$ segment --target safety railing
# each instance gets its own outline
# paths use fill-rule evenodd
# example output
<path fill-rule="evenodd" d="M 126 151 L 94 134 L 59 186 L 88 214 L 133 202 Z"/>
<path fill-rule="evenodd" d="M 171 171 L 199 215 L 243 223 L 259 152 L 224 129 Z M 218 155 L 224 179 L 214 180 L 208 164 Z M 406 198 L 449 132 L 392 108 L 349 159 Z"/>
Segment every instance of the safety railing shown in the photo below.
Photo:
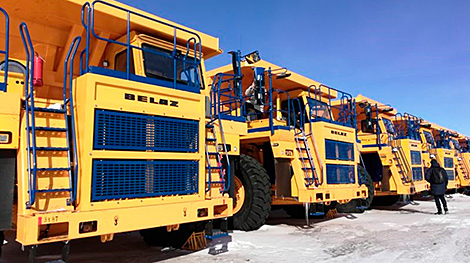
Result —
<path fill-rule="evenodd" d="M 400 114 L 402 113 L 398 113 L 395 115 L 396 131 L 396 139 L 406 139 L 421 140 L 420 133 L 420 127 L 421 119 L 415 116 L 408 113 Z"/>
<path fill-rule="evenodd" d="M 139 50 L 145 53 L 173 60 L 172 77 L 166 76 L 164 78 L 160 76 L 147 76 L 147 78 L 155 78 L 160 80 L 164 83 L 173 81 L 172 88 L 198 92 L 203 85 L 203 78 L 201 68 L 202 53 L 201 38 L 197 33 L 148 16 L 144 14 L 110 3 L 100 0 L 90 3 L 85 3 L 82 7 L 82 24 L 86 31 L 86 46 L 80 55 L 81 74 L 94 70 L 90 65 L 90 39 L 93 38 L 100 41 L 103 41 L 125 47 L 126 57 L 126 69 L 124 78 L 128 80 L 137 80 L 140 78 L 134 78 L 131 67 L 131 53 L 135 50 Z M 154 48 L 142 47 L 131 44 L 131 17 L 137 17 L 141 19 L 145 19 L 149 24 L 154 23 L 173 29 L 173 47 L 171 54 Z M 103 6 L 125 13 L 126 23 L 126 41 L 124 42 L 100 36 L 95 30 L 96 14 L 99 6 Z M 182 52 L 178 49 L 178 32 L 183 32 L 190 35 L 185 44 L 187 49 Z M 107 72 L 103 69 L 102 72 Z"/>
<path fill-rule="evenodd" d="M 402 140 L 397 139 L 399 140 L 393 140 L 392 143 L 392 152 L 395 158 L 395 160 L 397 164 L 397 168 L 401 176 L 403 183 L 408 183 L 412 181 L 412 168 L 407 158 L 404 150 L 402 146 Z"/>
<path fill-rule="evenodd" d="M 36 193 L 36 184 L 37 164 L 36 139 L 35 120 L 34 116 L 35 112 L 33 82 L 34 62 L 33 64 L 34 56 L 34 49 L 26 23 L 22 22 L 20 25 L 20 32 L 25 50 L 26 56 L 25 92 L 25 112 L 27 139 L 26 137 L 27 145 L 28 182 L 29 190 L 29 199 L 26 206 L 30 207 L 34 204 Z M 30 118 L 31 120 L 31 126 L 30 123 Z"/>
<path fill-rule="evenodd" d="M 318 186 L 323 184 L 323 164 L 316 145 L 315 139 L 313 135 L 311 123 L 309 121 L 310 129 L 308 133 L 305 130 L 305 121 L 307 117 L 308 119 L 306 108 L 302 101 L 302 97 L 300 98 L 295 98 L 291 100 L 292 105 L 291 108 L 293 112 L 293 121 L 294 135 L 296 143 L 296 146 L 299 152 L 299 160 L 302 165 L 301 167 L 305 175 L 306 185 L 307 187 L 313 185 Z M 314 159 L 314 158 L 311 152 L 309 141 L 313 143 L 316 158 Z M 315 159 L 320 163 L 320 172 L 316 172 L 315 163 Z M 304 157 L 304 151 L 308 155 Z"/>
<path fill-rule="evenodd" d="M 219 73 L 215 75 L 211 89 L 211 118 L 214 119 L 219 119 L 217 118 L 241 121 L 245 122 L 245 105 L 241 90 L 237 84 L 241 80 L 241 76 L 236 74 Z"/>
<path fill-rule="evenodd" d="M 404 116 L 407 121 L 407 132 L 408 138 L 415 140 L 420 140 L 420 125 L 421 119 L 415 116 L 408 113 L 405 113 Z"/>
<path fill-rule="evenodd" d="M 435 139 L 436 147 L 437 148 L 451 149 L 451 140 L 450 136 L 451 136 L 449 132 L 444 130 L 439 130 L 438 137 L 437 135 Z"/>
<path fill-rule="evenodd" d="M 3 60 L 4 65 L 3 69 L 4 73 L 3 81 L 1 82 L 0 83 L 0 91 L 6 92 L 7 90 L 8 75 L 9 57 L 9 36 L 10 38 L 9 30 L 9 26 L 10 22 L 8 13 L 4 9 L 0 8 L 0 12 L 3 14 L 5 22 L 5 40 L 4 45 L 5 43 L 5 48 L 2 50 L 0 50 L 0 55 L 4 55 L 4 62 Z"/>
<path fill-rule="evenodd" d="M 470 153 L 470 140 L 463 140 L 463 142 L 461 146 L 461 152 Z"/>
<path fill-rule="evenodd" d="M 310 115 L 308 120 L 312 121 L 325 121 L 339 124 L 355 128 L 357 128 L 357 119 L 354 99 L 351 94 L 342 91 L 322 84 L 318 87 L 312 85 L 308 87 L 309 98 L 312 99 L 312 87 L 313 89 L 314 100 L 309 100 Z M 338 113 L 338 118 L 334 121 L 332 111 L 337 109 Z M 333 105 L 333 101 L 339 101 L 338 105 Z"/>
<path fill-rule="evenodd" d="M 380 123 L 380 119 L 378 106 L 379 105 L 375 104 L 375 115 L 376 113 L 375 122 L 375 127 L 376 141 L 377 146 L 378 144 L 379 149 L 382 149 L 381 134 Z M 374 121 L 374 118 L 373 119 Z"/>
<path fill-rule="evenodd" d="M 72 189 L 70 199 L 68 200 L 69 205 L 74 203 L 76 199 L 77 193 L 78 171 L 78 159 L 76 139 L 75 114 L 74 110 L 73 93 L 73 82 L 74 66 L 74 62 L 77 52 L 79 46 L 82 38 L 78 36 L 73 39 L 64 62 L 64 72 L 63 95 L 65 114 L 65 122 L 67 133 L 67 147 L 70 151 L 72 147 L 74 161 L 74 169 L 69 171 L 70 176 L 69 177 L 70 188 Z M 68 166 L 71 167 L 71 163 L 70 152 L 68 155 Z M 70 122 L 68 121 L 69 115 L 68 109 L 70 109 Z M 71 148 L 70 142 L 72 142 L 72 146 Z M 66 93 L 68 88 L 68 94 Z"/>
<path fill-rule="evenodd" d="M 215 141 L 216 148 L 218 152 L 214 153 L 210 153 L 208 150 L 207 140 L 206 143 L 206 152 L 208 176 L 206 192 L 210 191 L 212 184 L 217 183 L 224 185 L 223 192 L 228 192 L 231 187 L 231 165 L 222 121 L 223 119 L 244 122 L 246 114 L 244 100 L 241 89 L 242 74 L 217 73 L 214 77 L 211 87 L 210 98 L 211 102 L 210 109 L 210 121 L 206 124 L 206 128 L 212 129 L 213 140 Z M 214 125 L 215 122 L 218 122 L 220 133 L 222 149 L 220 153 L 216 132 Z M 212 169 L 218 169 L 221 181 L 212 181 Z M 210 154 L 215 154 L 219 167 L 212 167 L 210 164 Z M 239 56 L 234 59 L 238 60 Z M 225 163 L 225 167 L 223 167 L 223 163 Z M 225 181 L 225 174 L 227 178 Z"/>
<path fill-rule="evenodd" d="M 464 157 L 462 153 L 462 151 L 457 151 L 458 155 L 458 162 L 459 166 L 460 166 L 464 167 L 460 169 L 462 169 L 464 174 L 464 178 L 468 180 L 469 178 L 470 180 L 470 166 L 466 159 Z"/>
<path fill-rule="evenodd" d="M 63 108 L 59 109 L 36 107 L 34 97 L 34 80 L 33 76 L 34 68 L 34 61 L 35 51 L 26 22 L 20 23 L 20 32 L 26 55 L 25 92 L 25 116 L 27 151 L 28 181 L 28 200 L 26 203 L 27 208 L 31 208 L 35 203 L 37 193 L 70 192 L 70 197 L 67 201 L 67 205 L 72 205 L 76 197 L 76 187 L 78 168 L 78 160 L 75 131 L 74 109 L 72 92 L 73 70 L 74 59 L 82 37 L 74 38 L 68 51 L 64 63 L 63 103 Z M 44 189 L 37 189 L 37 173 L 40 171 L 67 171 L 69 176 L 69 188 Z M 37 156 L 37 151 L 67 151 L 68 167 L 56 167 L 48 168 L 38 167 Z M 53 147 L 44 146 L 38 147 L 36 143 L 36 134 L 38 130 L 47 131 L 66 132 L 67 147 Z M 36 127 L 35 111 L 41 112 L 56 113 L 64 114 L 65 129 L 61 127 Z M 74 169 L 72 170 L 71 165 L 72 161 L 70 156 L 71 142 L 73 143 L 74 163 Z M 71 122 L 68 121 L 68 109 L 70 107 Z"/>
<path fill-rule="evenodd" d="M 394 120 L 395 126 L 396 135 L 395 133 L 395 139 L 405 138 L 406 135 L 405 130 L 405 120 L 402 113 L 397 113 L 395 116 L 395 122 Z"/>
<path fill-rule="evenodd" d="M 304 131 L 306 115 L 307 115 L 306 108 L 304 104 L 301 100 L 303 99 L 301 98 L 295 98 L 291 99 L 291 107 L 293 119 L 292 117 L 293 122 L 292 125 L 295 128 L 302 129 L 300 130 Z"/>
<path fill-rule="evenodd" d="M 216 152 L 210 152 L 208 148 L 208 139 L 206 138 L 205 150 L 206 156 L 206 165 L 207 173 L 206 190 L 205 188 L 206 193 L 210 191 L 213 184 L 219 184 L 223 185 L 221 192 L 229 192 L 231 188 L 232 178 L 231 179 L 232 173 L 230 159 L 228 154 L 228 150 L 224 132 L 221 119 L 218 119 L 218 121 L 220 132 L 220 136 L 222 139 L 222 153 L 220 153 L 219 145 L 214 124 L 216 120 L 214 119 L 206 124 L 206 128 L 212 129 L 212 140 L 215 141 L 215 146 Z M 218 170 L 220 181 L 212 181 L 212 170 Z M 211 166 L 211 156 L 215 156 L 217 162 L 217 166 Z"/>

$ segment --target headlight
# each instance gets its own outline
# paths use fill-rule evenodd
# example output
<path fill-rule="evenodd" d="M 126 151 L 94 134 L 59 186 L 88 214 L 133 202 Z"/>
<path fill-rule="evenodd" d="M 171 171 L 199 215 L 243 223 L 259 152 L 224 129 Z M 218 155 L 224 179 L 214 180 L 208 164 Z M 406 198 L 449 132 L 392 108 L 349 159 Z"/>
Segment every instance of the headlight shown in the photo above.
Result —
<path fill-rule="evenodd" d="M 7 144 L 11 143 L 11 132 L 0 132 L 0 144 Z"/>

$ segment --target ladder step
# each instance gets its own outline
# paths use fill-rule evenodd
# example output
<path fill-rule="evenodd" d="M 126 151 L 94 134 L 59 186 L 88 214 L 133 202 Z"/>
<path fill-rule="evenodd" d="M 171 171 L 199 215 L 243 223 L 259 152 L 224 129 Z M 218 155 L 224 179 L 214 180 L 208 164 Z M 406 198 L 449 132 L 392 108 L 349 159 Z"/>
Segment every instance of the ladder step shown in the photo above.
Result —
<path fill-rule="evenodd" d="M 70 188 L 63 188 L 61 189 L 48 189 L 36 190 L 36 192 L 41 193 L 59 192 L 64 192 L 69 191 L 69 192 L 73 190 Z"/>
<path fill-rule="evenodd" d="M 34 110 L 40 112 L 58 113 L 64 113 L 67 111 L 64 109 L 56 109 L 48 108 L 34 107 Z"/>
<path fill-rule="evenodd" d="M 206 124 L 205 127 L 208 128 L 214 128 L 214 125 L 212 124 Z"/>
<path fill-rule="evenodd" d="M 61 168 L 37 168 L 38 171 L 68 171 L 72 169 L 70 168 L 65 167 Z"/>
<path fill-rule="evenodd" d="M 298 148 L 296 149 L 300 151 L 305 150 L 309 150 L 306 148 L 304 148 L 300 147 L 302 148 Z"/>
<path fill-rule="evenodd" d="M 214 142 L 218 139 L 214 138 L 206 138 L 206 141 L 208 141 Z"/>
<path fill-rule="evenodd" d="M 43 131 L 47 131 L 64 132 L 68 130 L 66 128 L 50 127 L 35 127 L 36 130 Z M 31 130 L 34 127 L 30 127 Z"/>
<path fill-rule="evenodd" d="M 309 157 L 299 157 L 299 159 L 304 160 L 309 160 Z"/>
<path fill-rule="evenodd" d="M 217 152 L 208 152 L 209 155 L 218 155 L 221 153 Z"/>
<path fill-rule="evenodd" d="M 220 92 L 223 93 L 228 91 L 232 91 L 234 89 L 230 88 L 225 88 L 227 89 L 220 89 Z"/>
<path fill-rule="evenodd" d="M 218 166 L 212 166 L 210 167 L 206 167 L 206 169 L 212 169 L 210 170 L 217 169 L 221 169 L 224 167 Z"/>
<path fill-rule="evenodd" d="M 228 105 L 236 103 L 234 102 L 229 100 L 227 101 L 221 102 L 218 104 L 223 105 Z"/>
<path fill-rule="evenodd" d="M 36 147 L 36 150 L 39 151 L 67 151 L 70 149 L 67 147 Z"/>
<path fill-rule="evenodd" d="M 221 184 L 226 182 L 224 181 L 211 181 L 210 183 L 213 184 Z M 206 181 L 206 183 L 209 183 L 209 182 Z"/>

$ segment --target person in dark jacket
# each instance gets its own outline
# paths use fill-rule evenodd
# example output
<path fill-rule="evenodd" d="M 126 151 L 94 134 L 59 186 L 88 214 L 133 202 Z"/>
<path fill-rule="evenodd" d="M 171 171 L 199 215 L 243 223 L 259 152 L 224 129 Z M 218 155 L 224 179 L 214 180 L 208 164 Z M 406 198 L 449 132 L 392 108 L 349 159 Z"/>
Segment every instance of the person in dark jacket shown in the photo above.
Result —
<path fill-rule="evenodd" d="M 444 195 L 446 193 L 448 181 L 447 174 L 445 170 L 439 164 L 436 159 L 431 159 L 431 167 L 427 171 L 425 177 L 426 181 L 430 183 L 431 187 L 431 194 L 434 196 L 436 205 L 438 212 L 435 214 L 442 214 L 442 210 L 440 202 L 441 202 L 445 213 L 449 212 L 448 211 L 447 204 Z"/>

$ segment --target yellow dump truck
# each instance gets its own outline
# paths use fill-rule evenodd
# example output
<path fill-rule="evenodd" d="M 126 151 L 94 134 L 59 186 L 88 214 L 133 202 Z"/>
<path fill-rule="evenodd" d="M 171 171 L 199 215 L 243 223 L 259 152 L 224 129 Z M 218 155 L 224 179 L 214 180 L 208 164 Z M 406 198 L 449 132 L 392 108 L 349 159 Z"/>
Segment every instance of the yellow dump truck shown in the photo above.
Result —
<path fill-rule="evenodd" d="M 276 65 L 260 59 L 258 54 L 254 52 L 246 56 L 239 56 L 242 60 L 233 59 L 233 63 L 210 71 L 213 92 L 212 103 L 216 106 L 213 112 L 224 116 L 220 118 L 248 124 L 247 130 L 239 129 L 241 157 L 235 173 L 235 204 L 233 221 L 235 229 L 248 230 L 256 229 L 264 224 L 272 206 L 282 208 L 293 217 L 300 217 L 322 215 L 337 204 L 349 204 L 337 207 L 349 210 L 362 211 L 369 203 L 365 175 L 358 166 L 360 162 L 356 139 L 355 114 L 353 98 L 348 94 L 329 87 Z M 341 117 L 333 117 L 333 110 L 341 110 Z M 342 102 L 337 106 L 333 106 L 334 101 Z"/>
<path fill-rule="evenodd" d="M 461 181 L 468 181 L 468 173 L 461 162 L 462 160 L 459 156 L 460 151 L 455 148 L 458 144 L 458 134 L 455 132 L 441 126 L 422 120 L 421 126 L 423 141 L 426 141 L 426 150 L 429 154 L 429 159 L 436 159 L 440 165 L 442 167 L 446 170 L 448 178 L 448 185 L 447 189 L 451 191 L 455 191 L 461 187 Z"/>
<path fill-rule="evenodd" d="M 362 95 L 355 97 L 358 131 L 358 139 L 360 142 L 360 151 L 364 164 L 374 183 L 374 187 L 375 191 L 374 198 L 377 204 L 392 204 L 397 201 L 401 195 L 410 195 L 424 191 L 429 190 L 429 186 L 424 177 L 426 163 L 422 155 L 424 145 L 421 141 L 419 134 L 419 119 L 409 114 L 401 114 L 389 105 L 377 101 Z"/>
<path fill-rule="evenodd" d="M 0 164 L 0 231 L 3 245 L 3 230 L 16 229 L 16 240 L 23 245 L 31 247 L 32 259 L 38 244 L 68 241 L 79 238 L 99 236 L 103 242 L 112 240 L 115 233 L 140 230 L 145 241 L 150 244 L 181 245 L 193 231 L 204 228 L 203 222 L 231 217 L 233 204 L 229 196 L 231 179 L 229 155 L 220 130 L 216 131 L 217 116 L 207 118 L 206 100 L 209 89 L 204 64 L 205 60 L 221 53 L 218 39 L 115 1 L 53 0 L 10 0 L 1 2 L 0 54 Z M 230 156 L 238 155 L 238 151 L 231 151 Z"/>

